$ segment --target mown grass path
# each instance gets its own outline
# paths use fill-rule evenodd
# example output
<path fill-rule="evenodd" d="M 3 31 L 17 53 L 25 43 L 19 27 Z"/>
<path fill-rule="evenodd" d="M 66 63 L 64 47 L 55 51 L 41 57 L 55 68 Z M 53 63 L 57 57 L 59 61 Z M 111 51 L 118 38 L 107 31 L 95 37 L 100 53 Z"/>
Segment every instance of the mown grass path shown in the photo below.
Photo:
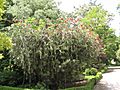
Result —
<path fill-rule="evenodd" d="M 94 90 L 120 90 L 120 67 L 109 67 L 108 72 L 103 74 L 103 77 L 97 84 L 94 88 Z"/>

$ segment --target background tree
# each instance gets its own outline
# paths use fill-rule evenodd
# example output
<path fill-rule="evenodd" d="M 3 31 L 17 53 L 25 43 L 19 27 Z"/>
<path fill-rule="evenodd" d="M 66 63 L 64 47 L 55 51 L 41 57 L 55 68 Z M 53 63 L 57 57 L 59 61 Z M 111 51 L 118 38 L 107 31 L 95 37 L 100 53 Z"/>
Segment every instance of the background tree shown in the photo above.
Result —
<path fill-rule="evenodd" d="M 119 3 L 117 9 L 119 12 L 120 14 L 120 5 Z"/>
<path fill-rule="evenodd" d="M 56 5 L 54 1 L 52 0 L 9 0 L 9 3 L 11 3 L 11 6 L 10 4 L 7 10 L 7 13 L 13 14 L 12 15 L 17 17 L 18 18 L 23 18 L 23 15 L 25 19 L 26 18 L 33 16 L 37 18 L 50 18 L 54 19 L 58 17 L 59 10 L 58 10 Z"/>
<path fill-rule="evenodd" d="M 106 11 L 103 9 L 101 5 L 97 5 L 90 3 L 89 5 L 85 5 L 79 9 L 76 10 L 75 15 L 76 16 L 82 17 L 82 21 L 86 26 L 91 27 L 91 31 L 92 30 L 97 34 L 98 34 L 100 38 L 101 38 L 104 45 L 104 50 L 107 55 L 108 59 L 111 61 L 112 59 L 117 60 L 116 57 L 116 49 L 117 51 L 116 38 L 117 38 L 113 29 L 111 28 L 110 27 L 108 24 L 110 22 L 111 18 L 112 15 L 111 15 Z"/>
<path fill-rule="evenodd" d="M 4 0 L 0 0 L 0 20 L 2 15 L 3 15 L 4 9 Z"/>

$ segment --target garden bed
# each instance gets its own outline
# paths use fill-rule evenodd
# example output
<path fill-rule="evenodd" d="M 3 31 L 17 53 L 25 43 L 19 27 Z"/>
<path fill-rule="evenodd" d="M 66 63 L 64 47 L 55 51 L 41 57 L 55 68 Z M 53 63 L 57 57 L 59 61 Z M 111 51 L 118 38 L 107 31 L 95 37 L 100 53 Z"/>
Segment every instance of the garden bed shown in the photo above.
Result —
<path fill-rule="evenodd" d="M 93 90 L 94 86 L 102 77 L 102 73 L 98 72 L 96 76 L 87 76 L 84 78 L 88 80 L 89 81 L 85 84 L 87 85 L 80 86 L 82 85 L 78 86 L 77 86 L 69 88 L 63 89 L 66 90 Z"/>
<path fill-rule="evenodd" d="M 96 76 L 86 76 L 85 78 L 86 80 L 74 82 L 73 84 L 70 84 L 69 88 L 61 89 L 58 90 L 93 90 L 95 84 L 102 78 L 102 75 L 99 71 Z M 0 86 L 0 90 L 41 90 L 39 89 L 34 89 L 20 88 L 14 87 L 4 86 Z M 86 81 L 87 79 L 87 83 Z M 72 86 L 71 87 L 71 85 L 72 85 Z"/>

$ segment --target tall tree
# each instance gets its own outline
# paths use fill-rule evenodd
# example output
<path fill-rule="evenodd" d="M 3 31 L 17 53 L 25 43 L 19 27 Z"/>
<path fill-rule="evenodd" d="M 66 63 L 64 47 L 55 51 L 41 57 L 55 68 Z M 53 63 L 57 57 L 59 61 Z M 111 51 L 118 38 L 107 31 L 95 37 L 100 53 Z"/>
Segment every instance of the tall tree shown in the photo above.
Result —
<path fill-rule="evenodd" d="M 104 50 L 107 55 L 109 60 L 111 61 L 112 59 L 116 60 L 116 49 L 117 51 L 116 38 L 117 38 L 113 29 L 111 28 L 110 28 L 109 24 L 108 24 L 111 19 L 111 16 L 113 15 L 111 15 L 106 11 L 103 9 L 101 5 L 97 5 L 90 3 L 92 4 L 86 5 L 85 5 L 79 9 L 75 12 L 75 16 L 77 16 L 82 17 L 81 21 L 87 26 L 92 28 L 90 29 L 95 31 L 93 32 L 95 32 L 99 35 L 100 39 L 102 39 L 104 46 Z"/>
<path fill-rule="evenodd" d="M 59 9 L 58 11 L 57 6 L 54 1 L 54 0 L 10 0 L 10 2 L 12 1 L 11 6 L 10 4 L 7 10 L 7 13 L 11 13 L 12 15 L 17 17 L 18 18 L 22 18 L 24 16 L 25 18 L 33 16 L 37 18 L 45 18 L 43 17 L 51 18 L 53 19 L 58 17 Z"/>

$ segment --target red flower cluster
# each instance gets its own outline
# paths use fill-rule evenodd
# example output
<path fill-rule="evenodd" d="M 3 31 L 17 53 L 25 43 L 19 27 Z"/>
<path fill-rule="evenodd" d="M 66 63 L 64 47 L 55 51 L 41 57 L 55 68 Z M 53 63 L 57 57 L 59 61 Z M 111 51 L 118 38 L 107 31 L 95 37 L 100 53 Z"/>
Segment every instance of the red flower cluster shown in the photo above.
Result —
<path fill-rule="evenodd" d="M 90 38 L 95 39 L 91 41 L 96 44 L 95 45 L 96 47 L 100 46 L 98 47 L 103 48 L 103 44 L 100 38 L 99 39 L 99 35 L 96 35 L 94 32 L 94 30 L 91 30 L 91 28 L 85 25 L 80 21 L 82 19 L 78 18 L 73 18 L 69 17 L 71 18 L 58 18 L 56 21 L 56 23 L 52 22 L 54 21 L 48 20 L 48 23 L 46 24 L 46 28 L 52 28 L 60 31 L 57 31 L 62 33 L 63 31 L 62 30 L 65 29 L 66 31 L 71 30 L 73 30 L 82 35 L 84 32 L 85 34 L 84 42 L 87 43 Z M 29 31 L 29 27 L 30 29 L 32 24 L 26 23 L 25 22 L 25 21 L 21 19 L 22 20 L 16 20 L 15 18 L 14 22 L 16 23 L 20 23 L 20 26 L 28 28 Z M 38 21 L 40 20 L 36 20 L 34 21 Z M 61 31 L 60 29 L 57 28 L 61 28 Z"/>

